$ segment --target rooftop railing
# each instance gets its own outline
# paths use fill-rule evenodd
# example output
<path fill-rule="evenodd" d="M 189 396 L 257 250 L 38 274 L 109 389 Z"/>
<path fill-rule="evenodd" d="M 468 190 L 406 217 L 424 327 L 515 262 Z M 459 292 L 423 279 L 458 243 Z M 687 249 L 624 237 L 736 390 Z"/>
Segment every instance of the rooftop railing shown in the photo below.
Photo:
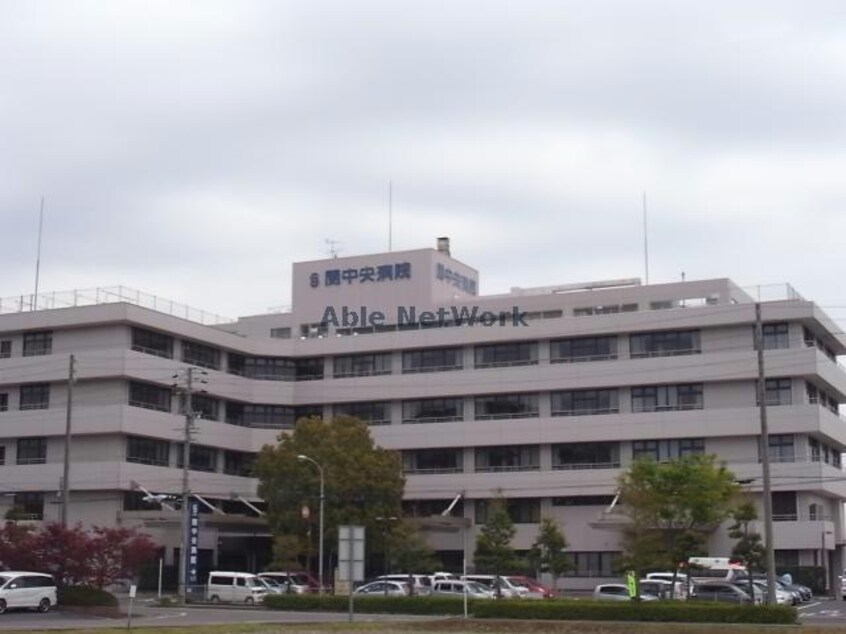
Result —
<path fill-rule="evenodd" d="M 0 314 L 13 313 L 118 303 L 128 303 L 206 325 L 230 323 L 235 320 L 226 317 L 123 286 L 114 286 L 24 295 L 4 298 L 0 298 Z"/>

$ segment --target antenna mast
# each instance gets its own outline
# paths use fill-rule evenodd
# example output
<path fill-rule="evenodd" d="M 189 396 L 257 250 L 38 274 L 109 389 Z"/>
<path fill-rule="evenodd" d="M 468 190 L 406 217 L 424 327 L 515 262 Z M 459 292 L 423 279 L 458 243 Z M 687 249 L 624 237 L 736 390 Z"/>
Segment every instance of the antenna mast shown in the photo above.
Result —
<path fill-rule="evenodd" d="M 648 244 L 647 206 L 647 196 L 645 190 L 642 195 L 643 223 L 644 247 L 645 278 L 645 283 L 649 285 L 649 267 Z"/>
<path fill-rule="evenodd" d="M 37 310 L 37 300 L 39 285 L 41 251 L 42 237 L 44 201 L 44 196 L 42 195 L 41 199 L 39 219 L 38 239 L 37 246 L 37 254 L 35 278 L 35 285 L 34 292 L 31 304 L 31 310 Z"/>
<path fill-rule="evenodd" d="M 388 198 L 388 251 L 391 252 L 392 250 L 392 181 L 389 181 Z"/>

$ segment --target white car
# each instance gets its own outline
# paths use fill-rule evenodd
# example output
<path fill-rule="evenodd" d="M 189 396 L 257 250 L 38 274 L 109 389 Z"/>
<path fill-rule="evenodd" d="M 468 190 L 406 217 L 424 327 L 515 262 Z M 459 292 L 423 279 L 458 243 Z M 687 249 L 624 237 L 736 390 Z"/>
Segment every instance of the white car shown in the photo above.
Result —
<path fill-rule="evenodd" d="M 4 612 L 9 608 L 33 608 L 41 612 L 48 612 L 57 602 L 57 593 L 56 584 L 52 576 L 41 573 L 21 571 L 7 571 L 0 573 L 0 613 Z"/>
<path fill-rule="evenodd" d="M 376 580 L 357 588 L 354 592 L 355 595 L 385 596 L 409 596 L 409 591 L 407 584 L 402 582 L 389 580 Z"/>
<path fill-rule="evenodd" d="M 432 591 L 431 596 L 462 597 L 466 592 L 467 598 L 480 599 L 495 599 L 495 593 L 489 588 L 481 584 L 474 581 L 458 580 L 443 580 L 435 583 Z"/>
<path fill-rule="evenodd" d="M 623 584 L 601 584 L 595 587 L 592 598 L 600 600 L 627 601 L 631 600 L 627 586 Z M 658 600 L 658 598 L 650 594 L 642 593 L 639 598 L 643 601 L 651 601 Z"/>
<path fill-rule="evenodd" d="M 509 581 L 507 577 L 491 575 L 477 574 L 479 575 L 467 575 L 464 579 L 482 584 L 493 591 L 495 595 L 499 594 L 502 598 L 519 598 L 528 593 L 528 588 L 517 585 Z"/>

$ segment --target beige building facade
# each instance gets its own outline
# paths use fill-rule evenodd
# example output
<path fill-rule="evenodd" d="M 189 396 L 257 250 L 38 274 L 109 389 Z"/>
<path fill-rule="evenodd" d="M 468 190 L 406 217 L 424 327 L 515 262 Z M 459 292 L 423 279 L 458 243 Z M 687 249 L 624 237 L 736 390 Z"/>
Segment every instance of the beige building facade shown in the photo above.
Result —
<path fill-rule="evenodd" d="M 464 533 L 441 531 L 423 521 L 427 537 L 449 567 L 459 568 L 463 546 L 470 554 L 489 499 L 499 492 L 507 498 L 517 530 L 514 547 L 528 550 L 544 515 L 559 521 L 568 538 L 575 569 L 558 583 L 563 588 L 587 588 L 614 576 L 614 562 L 620 551 L 619 512 L 613 505 L 618 475 L 639 456 L 660 460 L 696 453 L 717 454 L 760 503 L 759 412 L 756 397 L 755 305 L 760 289 L 747 291 L 724 279 L 643 285 L 636 279 L 536 288 L 514 288 L 505 295 L 479 295 L 479 272 L 451 257 L 446 240 L 437 248 L 297 263 L 293 266 L 293 307 L 287 311 L 204 325 L 189 310 L 124 292 L 88 301 L 0 303 L 0 512 L 31 522 L 59 519 L 70 357 L 74 358 L 69 521 L 140 527 L 164 545 L 169 563 L 180 544 L 179 512 L 149 501 L 181 492 L 182 403 L 188 368 L 193 368 L 196 420 L 190 461 L 190 488 L 201 502 L 200 568 L 260 568 L 268 556 L 269 537 L 249 467 L 255 453 L 302 416 L 350 414 L 367 421 L 378 444 L 402 453 L 407 514 L 425 518 L 443 511 L 460 494 L 453 513 L 465 516 L 471 525 Z M 841 568 L 846 490 L 840 456 L 846 446 L 846 424 L 838 408 L 846 399 L 846 373 L 836 360 L 846 349 L 842 332 L 820 308 L 785 286 L 777 297 L 762 296 L 776 551 L 780 566 L 824 565 L 831 571 Z M 712 555 L 727 555 L 732 545 L 722 528 L 711 539 Z"/>

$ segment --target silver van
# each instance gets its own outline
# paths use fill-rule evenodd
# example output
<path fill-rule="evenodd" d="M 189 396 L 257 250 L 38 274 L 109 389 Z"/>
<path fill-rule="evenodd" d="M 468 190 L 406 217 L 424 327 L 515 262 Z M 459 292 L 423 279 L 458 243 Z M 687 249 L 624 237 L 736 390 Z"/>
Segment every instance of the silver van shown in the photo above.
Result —
<path fill-rule="evenodd" d="M 57 602 L 57 593 L 56 584 L 52 576 L 42 573 L 19 571 L 7 571 L 0 573 L 0 613 L 4 612 L 9 608 L 33 608 L 41 612 L 48 612 Z"/>
<path fill-rule="evenodd" d="M 213 603 L 226 602 L 232 602 L 250 604 L 260 603 L 268 593 L 267 587 L 255 574 L 239 572 L 224 572 L 216 571 L 209 574 L 207 586 L 207 600 Z"/>

